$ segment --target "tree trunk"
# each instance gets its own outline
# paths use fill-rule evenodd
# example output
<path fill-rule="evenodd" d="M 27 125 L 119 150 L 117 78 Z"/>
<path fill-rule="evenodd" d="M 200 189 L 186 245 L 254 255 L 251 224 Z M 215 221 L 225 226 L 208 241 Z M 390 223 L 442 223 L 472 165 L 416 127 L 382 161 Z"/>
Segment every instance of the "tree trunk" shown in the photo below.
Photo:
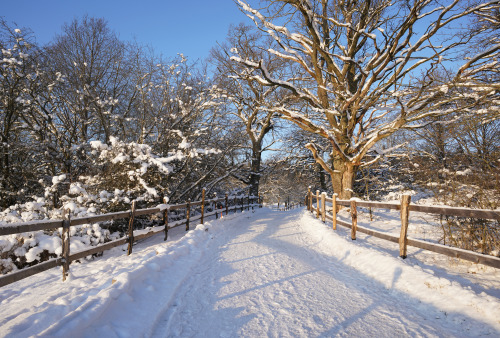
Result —
<path fill-rule="evenodd" d="M 261 163 L 261 152 L 262 145 L 258 142 L 252 145 L 252 149 L 251 170 L 249 184 L 250 187 L 249 190 L 250 195 L 255 196 L 259 196 L 260 173 Z"/>
<path fill-rule="evenodd" d="M 327 190 L 327 183 L 326 174 L 324 170 L 319 163 L 317 163 L 317 167 L 319 174 L 319 185 L 322 191 L 326 192 Z"/>
<path fill-rule="evenodd" d="M 347 200 L 351 198 L 353 194 L 353 186 L 355 177 L 358 167 L 349 162 L 345 162 L 338 158 L 336 158 L 333 160 L 335 173 L 334 172 L 332 176 L 332 184 L 334 192 L 339 195 L 339 199 Z"/>
<path fill-rule="evenodd" d="M 3 209 L 8 207 L 11 203 L 11 198 L 9 198 L 7 191 L 9 190 L 8 183 L 10 179 L 10 170 L 9 155 L 9 151 L 8 147 L 3 147 L 3 145 L 1 149 L 3 152 L 3 160 L 0 164 L 3 172 L 3 175 L 1 183 L 0 200 L 0 205 Z M 3 144 L 7 144 L 5 141 Z"/>

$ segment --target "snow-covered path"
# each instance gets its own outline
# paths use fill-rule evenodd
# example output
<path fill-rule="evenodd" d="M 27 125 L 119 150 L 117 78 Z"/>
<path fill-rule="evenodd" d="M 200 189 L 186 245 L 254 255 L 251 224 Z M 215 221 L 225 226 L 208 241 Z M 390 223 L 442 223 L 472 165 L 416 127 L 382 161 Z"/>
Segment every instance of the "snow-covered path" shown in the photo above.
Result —
<path fill-rule="evenodd" d="M 328 255 L 319 245 L 321 239 L 311 237 L 304 227 L 304 219 L 309 217 L 300 212 L 281 213 L 268 211 L 253 221 L 235 223 L 232 227 L 212 241 L 208 250 L 187 281 L 179 290 L 172 304 L 156 320 L 153 336 L 220 336 L 224 337 L 247 336 L 380 336 L 386 334 L 390 336 L 441 336 L 466 334 L 466 328 L 435 316 L 440 311 L 393 289 L 402 272 L 401 268 L 395 267 L 392 283 L 389 288 Z M 446 318 L 442 312 L 439 317 Z M 479 327 L 484 323 L 477 323 Z"/>
<path fill-rule="evenodd" d="M 185 235 L 180 228 L 174 229 L 168 242 L 153 238 L 147 243 L 139 244 L 131 256 L 124 256 L 119 248 L 92 262 L 72 265 L 70 281 L 60 282 L 60 269 L 54 269 L 0 289 L 0 336 L 24 337 L 32 335 L 86 337 L 152 337 L 319 336 L 498 336 L 500 332 L 500 302 L 498 288 L 470 287 L 460 278 L 449 278 L 451 274 L 441 274 L 439 269 L 422 268 L 410 259 L 403 260 L 394 255 L 397 249 L 378 250 L 364 240 L 353 242 L 340 230 L 335 232 L 303 210 L 281 212 L 265 209 L 230 215 L 221 220 L 200 225 Z"/>

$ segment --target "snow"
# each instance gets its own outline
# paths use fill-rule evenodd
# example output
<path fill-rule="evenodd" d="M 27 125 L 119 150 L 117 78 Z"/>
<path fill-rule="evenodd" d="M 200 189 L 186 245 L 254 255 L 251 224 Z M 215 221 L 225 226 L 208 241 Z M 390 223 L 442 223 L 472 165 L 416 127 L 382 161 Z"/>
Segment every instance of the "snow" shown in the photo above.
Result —
<path fill-rule="evenodd" d="M 160 211 L 163 211 L 169 208 L 169 205 L 167 204 L 159 204 L 158 206 L 157 204 L 157 209 L 158 207 Z M 165 200 L 168 201 L 168 199 L 169 198 L 165 197 Z"/>
<path fill-rule="evenodd" d="M 56 176 L 55 175 L 52 179 L 53 186 L 54 185 L 58 184 L 62 182 L 66 179 L 66 175 L 65 174 L 61 174 L 63 175 Z"/>
<path fill-rule="evenodd" d="M 93 149 L 102 150 L 100 151 L 109 149 L 109 147 L 104 143 L 98 140 L 94 141 L 90 141 L 90 144 Z"/>
<path fill-rule="evenodd" d="M 464 176 L 471 175 L 472 173 L 471 169 L 469 168 L 463 171 L 456 171 L 455 174 L 460 176 Z"/>
<path fill-rule="evenodd" d="M 129 156 L 126 155 L 122 153 L 119 154 L 119 155 L 114 158 L 111 162 L 114 163 L 122 163 L 128 160 L 129 160 Z"/>
<path fill-rule="evenodd" d="M 126 256 L 122 247 L 107 251 L 102 258 L 71 265 L 69 279 L 62 283 L 60 269 L 52 269 L 0 289 L 0 336 L 70 336 L 74 337 L 171 336 L 375 336 L 498 336 L 500 332 L 500 274 L 496 269 L 462 262 L 428 252 L 423 257 L 420 250 L 409 250 L 409 259 L 398 259 L 396 244 L 360 235 L 355 242 L 348 238 L 349 229 L 332 230 L 329 224 L 323 224 L 301 208 L 286 213 L 263 208 L 255 211 L 225 216 L 220 220 L 207 222 L 186 233 L 180 227 L 170 230 L 167 243 L 158 235 L 136 245 L 132 255 Z M 475 271 L 468 279 L 459 274 L 461 268 Z M 388 224 L 398 223 L 389 219 Z M 451 260 L 454 264 L 442 264 Z"/>
<path fill-rule="evenodd" d="M 71 183 L 70 188 L 68 193 L 77 195 L 78 194 L 83 194 L 87 195 L 87 193 L 85 189 L 80 182 L 74 182 L 76 183 Z"/>
<path fill-rule="evenodd" d="M 61 247 L 61 240 L 59 237 L 55 237 L 46 235 L 39 232 L 38 234 L 37 232 L 34 239 L 39 245 L 28 250 L 25 256 L 28 263 L 32 262 L 36 260 L 40 260 L 40 255 L 45 249 L 50 253 L 54 254 L 59 254 L 62 252 Z"/>

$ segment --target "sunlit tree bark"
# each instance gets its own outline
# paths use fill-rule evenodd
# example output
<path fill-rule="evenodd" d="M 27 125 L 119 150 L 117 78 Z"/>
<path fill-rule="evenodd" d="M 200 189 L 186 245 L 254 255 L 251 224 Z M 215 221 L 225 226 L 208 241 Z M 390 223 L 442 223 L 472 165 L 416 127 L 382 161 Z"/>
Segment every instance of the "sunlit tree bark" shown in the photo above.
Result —
<path fill-rule="evenodd" d="M 456 0 L 446 4 L 431 0 L 401 1 L 380 0 L 376 1 L 286 0 L 266 1 L 267 7 L 256 9 L 246 2 L 238 0 L 239 6 L 261 30 L 269 34 L 276 42 L 279 48 L 268 48 L 267 52 L 293 63 L 300 69 L 300 76 L 294 75 L 287 78 L 273 76 L 268 70 L 265 60 L 237 57 L 232 59 L 261 72 L 253 77 L 263 85 L 284 88 L 295 101 L 280 102 L 271 109 L 305 130 L 327 139 L 331 147 L 330 158 L 319 156 L 314 143 L 306 145 L 316 160 L 331 176 L 334 191 L 342 198 L 351 198 L 354 176 L 360 167 L 377 161 L 380 157 L 366 162 L 365 155 L 382 140 L 404 128 L 418 128 L 440 117 L 444 119 L 451 114 L 456 117 L 480 112 L 474 107 L 487 100 L 498 102 L 499 84 L 484 76 L 490 71 L 498 70 L 498 55 L 500 47 L 498 41 L 488 40 L 484 49 L 470 55 L 464 60 L 457 57 L 465 50 L 474 36 L 483 35 L 495 28 L 485 26 L 466 34 L 468 19 L 480 14 L 498 11 L 499 0 L 471 4 L 465 1 Z M 446 67 L 454 68 L 451 81 L 441 82 L 433 76 L 437 68 Z M 488 113 L 498 117 L 498 105 L 494 105 Z M 450 108 L 450 102 L 461 102 Z"/>

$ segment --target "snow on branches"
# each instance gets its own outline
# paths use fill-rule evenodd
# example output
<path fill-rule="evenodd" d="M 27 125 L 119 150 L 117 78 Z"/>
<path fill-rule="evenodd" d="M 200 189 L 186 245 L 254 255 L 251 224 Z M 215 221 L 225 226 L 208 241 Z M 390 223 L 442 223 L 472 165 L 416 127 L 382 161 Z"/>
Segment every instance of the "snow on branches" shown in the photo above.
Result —
<path fill-rule="evenodd" d="M 489 16 L 483 13 L 500 8 L 499 0 L 480 2 L 465 8 L 459 0 L 443 5 L 423 0 L 417 0 L 403 8 L 398 2 L 384 1 L 375 3 L 368 1 L 275 1 L 260 9 L 255 9 L 248 2 L 237 0 L 240 7 L 260 30 L 268 34 L 279 48 L 268 48 L 267 52 L 293 65 L 293 72 L 281 72 L 279 78 L 270 74 L 265 61 L 234 56 L 233 60 L 257 72 L 253 78 L 264 86 L 279 87 L 288 91 L 288 98 L 269 108 L 307 131 L 321 135 L 330 141 L 334 167 L 328 172 L 339 171 L 336 192 L 349 191 L 353 185 L 342 178 L 343 171 L 364 165 L 366 155 L 377 143 L 402 129 L 419 127 L 422 120 L 439 117 L 455 117 L 475 114 L 488 103 L 489 114 L 498 116 L 498 82 L 495 77 L 498 72 L 499 42 L 490 39 L 487 47 L 476 52 L 469 46 L 476 36 L 494 34 L 492 28 L 482 28 L 478 30 L 460 29 L 459 25 L 478 14 L 484 22 Z M 458 60 L 457 55 L 470 54 L 465 62 Z M 443 39 L 443 33 L 451 34 L 449 39 Z"/>

